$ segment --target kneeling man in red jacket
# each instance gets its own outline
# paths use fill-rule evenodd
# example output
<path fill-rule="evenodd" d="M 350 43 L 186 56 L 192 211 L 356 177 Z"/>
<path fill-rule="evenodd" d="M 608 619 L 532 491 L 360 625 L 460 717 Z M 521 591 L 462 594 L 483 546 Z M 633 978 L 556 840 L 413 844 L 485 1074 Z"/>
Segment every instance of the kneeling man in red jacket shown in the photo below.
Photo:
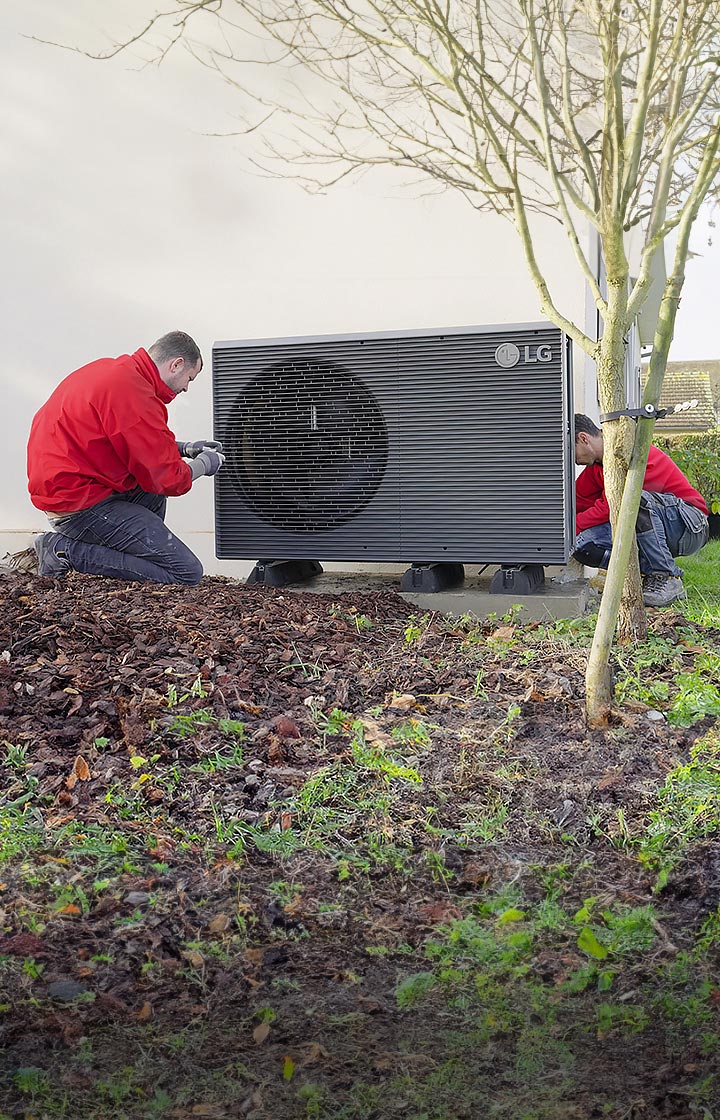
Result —
<path fill-rule="evenodd" d="M 651 445 L 636 526 L 636 535 L 645 606 L 663 607 L 687 596 L 681 580 L 682 570 L 675 564 L 675 557 L 692 554 L 704 546 L 708 538 L 708 511 L 705 501 L 671 459 L 656 447 Z M 590 567 L 607 568 L 612 541 L 609 508 L 605 494 L 602 462 L 604 449 L 602 432 L 586 415 L 575 414 L 575 463 L 586 467 L 576 479 L 576 559 Z"/>
<path fill-rule="evenodd" d="M 164 524 L 167 497 L 185 494 L 199 477 L 215 474 L 224 462 L 221 443 L 214 441 L 177 442 L 168 425 L 167 405 L 194 380 L 202 368 L 202 358 L 196 343 L 185 332 L 175 331 L 131 355 L 97 360 L 67 375 L 33 419 L 28 445 L 27 464 L 31 502 L 49 517 L 53 531 L 42 534 L 35 541 L 40 576 L 61 576 L 72 570 L 122 579 L 196 585 L 204 574 L 199 559 Z"/>

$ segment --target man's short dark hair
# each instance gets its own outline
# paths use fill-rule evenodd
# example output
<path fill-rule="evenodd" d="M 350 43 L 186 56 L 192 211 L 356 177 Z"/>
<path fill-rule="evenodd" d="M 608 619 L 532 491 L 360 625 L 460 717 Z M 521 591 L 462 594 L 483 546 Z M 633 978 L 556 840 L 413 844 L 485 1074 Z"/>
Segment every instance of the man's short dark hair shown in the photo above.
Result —
<path fill-rule="evenodd" d="M 575 414 L 574 419 L 574 423 L 575 441 L 577 441 L 577 437 L 580 432 L 583 432 L 594 437 L 602 434 L 601 429 L 587 416 L 583 414 Z"/>
<path fill-rule="evenodd" d="M 202 357 L 199 348 L 192 338 L 187 333 L 180 331 L 173 331 L 164 335 L 149 347 L 148 353 L 154 362 L 158 365 L 179 357 L 184 359 L 187 364 L 193 367 L 200 361 L 202 364 Z"/>

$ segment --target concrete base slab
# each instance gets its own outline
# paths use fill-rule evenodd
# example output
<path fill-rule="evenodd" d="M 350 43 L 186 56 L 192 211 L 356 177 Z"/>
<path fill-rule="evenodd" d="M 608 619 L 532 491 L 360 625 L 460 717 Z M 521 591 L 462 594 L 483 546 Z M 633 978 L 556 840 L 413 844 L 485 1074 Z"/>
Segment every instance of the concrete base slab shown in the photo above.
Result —
<path fill-rule="evenodd" d="M 517 617 L 521 620 L 530 621 L 578 618 L 587 612 L 590 595 L 588 581 L 584 579 L 566 583 L 552 583 L 552 575 L 560 569 L 547 569 L 545 586 L 534 595 L 492 594 L 489 589 L 490 581 L 495 568 L 489 568 L 479 574 L 476 568 L 466 568 L 466 578 L 463 584 L 455 588 L 433 593 L 400 590 L 400 580 L 405 567 L 390 570 L 358 573 L 324 572 L 306 583 L 286 586 L 283 591 L 305 591 L 340 598 L 346 594 L 364 594 L 376 592 L 394 592 L 424 612 L 437 612 L 457 616 L 471 614 L 481 620 L 493 615 L 499 618 L 518 607 Z"/>

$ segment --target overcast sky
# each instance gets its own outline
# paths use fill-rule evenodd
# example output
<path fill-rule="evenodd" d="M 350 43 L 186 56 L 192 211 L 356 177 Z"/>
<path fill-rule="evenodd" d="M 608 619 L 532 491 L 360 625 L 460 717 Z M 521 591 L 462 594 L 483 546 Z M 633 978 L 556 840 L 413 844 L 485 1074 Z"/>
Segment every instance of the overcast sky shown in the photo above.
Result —
<path fill-rule="evenodd" d="M 706 218 L 699 220 L 691 243 L 693 251 L 699 254 L 688 261 L 685 284 L 676 323 L 675 335 L 670 352 L 670 360 L 676 361 L 697 360 L 720 360 L 720 332 L 718 328 L 720 316 L 720 231 L 709 227 Z M 708 245 L 708 238 L 712 238 L 712 245 Z"/>

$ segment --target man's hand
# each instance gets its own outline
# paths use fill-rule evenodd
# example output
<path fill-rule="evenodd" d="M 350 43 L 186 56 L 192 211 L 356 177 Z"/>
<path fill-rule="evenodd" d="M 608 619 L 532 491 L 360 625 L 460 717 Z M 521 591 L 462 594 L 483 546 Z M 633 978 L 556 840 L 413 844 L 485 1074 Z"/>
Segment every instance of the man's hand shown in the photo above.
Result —
<path fill-rule="evenodd" d="M 215 475 L 225 461 L 225 457 L 222 453 L 209 449 L 199 452 L 189 465 L 193 481 L 202 476 L 210 476 Z"/>
<path fill-rule="evenodd" d="M 207 439 L 189 442 L 176 441 L 176 445 L 181 456 L 185 458 L 194 459 L 206 450 L 222 453 L 223 447 L 221 442 Z"/>

